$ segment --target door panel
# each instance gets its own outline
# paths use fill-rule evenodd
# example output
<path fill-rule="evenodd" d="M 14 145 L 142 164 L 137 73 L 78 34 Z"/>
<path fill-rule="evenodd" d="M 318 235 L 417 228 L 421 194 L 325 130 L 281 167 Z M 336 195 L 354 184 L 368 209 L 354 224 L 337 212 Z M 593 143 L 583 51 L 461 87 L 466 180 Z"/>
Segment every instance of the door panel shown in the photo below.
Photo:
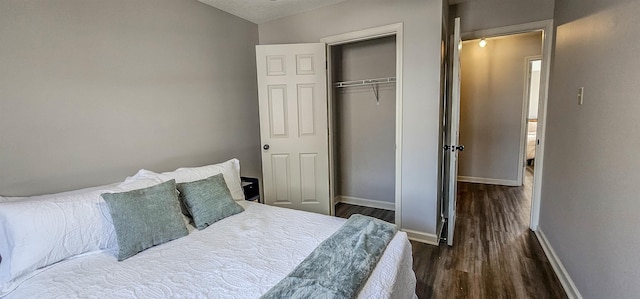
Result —
<path fill-rule="evenodd" d="M 271 159 L 272 171 L 271 175 L 272 179 L 272 189 L 268 192 L 265 188 L 265 196 L 267 196 L 267 191 L 271 197 L 274 198 L 274 202 L 282 205 L 285 204 L 291 204 L 291 201 L 289 195 L 290 186 L 289 181 L 290 181 L 289 162 L 289 155 L 285 154 L 279 154 L 275 155 L 271 155 Z"/>
<path fill-rule="evenodd" d="M 296 87 L 298 87 L 297 97 L 298 101 L 299 115 L 299 131 L 301 137 L 306 135 L 313 136 L 315 132 L 314 98 L 315 90 L 315 84 L 301 84 Z"/>
<path fill-rule="evenodd" d="M 301 55 L 296 55 L 296 74 L 299 75 L 311 75 L 315 74 L 315 61 L 314 61 L 316 57 L 313 55 L 309 55 L 303 54 Z"/>
<path fill-rule="evenodd" d="M 261 131 L 264 195 L 266 204 L 281 206 L 325 214 L 329 214 L 329 177 L 326 67 L 326 45 L 322 43 L 314 44 L 266 45 L 256 46 L 260 119 Z"/>
<path fill-rule="evenodd" d="M 288 131 L 287 99 L 286 94 L 286 85 L 274 85 L 268 86 L 269 92 L 269 124 L 270 134 L 272 138 L 279 137 L 288 137 L 287 131 Z"/>
<path fill-rule="evenodd" d="M 279 76 L 286 75 L 286 56 L 282 55 L 270 55 L 266 57 L 267 61 L 267 76 Z"/>
<path fill-rule="evenodd" d="M 301 172 L 300 170 L 301 178 L 302 203 L 318 203 L 318 196 L 316 187 L 318 183 L 316 175 L 317 173 L 316 161 L 318 154 L 301 154 L 300 157 Z"/>

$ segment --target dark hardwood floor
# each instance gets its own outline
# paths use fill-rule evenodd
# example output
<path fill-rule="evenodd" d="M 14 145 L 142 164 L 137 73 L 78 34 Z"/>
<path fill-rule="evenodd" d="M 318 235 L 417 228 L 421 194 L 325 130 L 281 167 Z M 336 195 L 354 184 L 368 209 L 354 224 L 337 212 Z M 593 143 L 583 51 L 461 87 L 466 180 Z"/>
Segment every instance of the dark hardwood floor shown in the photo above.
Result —
<path fill-rule="evenodd" d="M 413 255 L 413 266 L 417 280 L 416 294 L 421 298 L 567 298 L 534 233 L 528 229 L 529 222 L 532 168 L 528 168 L 524 187 L 511 187 L 465 183 L 459 183 L 458 189 L 456 235 L 453 248 L 441 243 L 439 247 L 412 241 Z M 363 214 L 393 222 L 394 212 L 339 203 L 336 207 L 336 216 L 346 218 L 355 213 Z"/>
<path fill-rule="evenodd" d="M 367 207 L 348 204 L 342 203 L 338 203 L 335 207 L 335 212 L 336 216 L 344 218 L 349 218 L 353 214 L 358 214 L 365 215 L 377 218 L 391 223 L 395 223 L 395 215 L 393 211 Z"/>

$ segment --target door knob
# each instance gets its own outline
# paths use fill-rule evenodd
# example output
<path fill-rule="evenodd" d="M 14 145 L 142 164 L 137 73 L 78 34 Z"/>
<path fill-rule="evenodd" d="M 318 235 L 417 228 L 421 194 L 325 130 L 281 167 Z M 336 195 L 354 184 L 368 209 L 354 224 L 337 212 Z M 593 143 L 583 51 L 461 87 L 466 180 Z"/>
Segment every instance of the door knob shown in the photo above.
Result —
<path fill-rule="evenodd" d="M 265 144 L 263 147 L 264 150 L 269 150 L 270 147 L 269 144 Z"/>

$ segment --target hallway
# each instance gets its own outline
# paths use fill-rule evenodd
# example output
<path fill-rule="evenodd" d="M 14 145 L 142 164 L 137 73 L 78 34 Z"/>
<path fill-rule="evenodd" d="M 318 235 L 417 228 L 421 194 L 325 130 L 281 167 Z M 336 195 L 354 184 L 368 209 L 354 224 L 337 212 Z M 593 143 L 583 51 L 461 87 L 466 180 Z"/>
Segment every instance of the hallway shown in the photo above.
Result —
<path fill-rule="evenodd" d="M 524 187 L 512 187 L 466 183 L 459 183 L 458 191 L 456 234 L 453 248 L 442 244 L 438 247 L 412 242 L 414 257 L 414 270 L 418 278 L 417 294 L 421 298 L 567 298 L 534 233 L 529 230 L 530 205 L 533 171 L 532 167 L 527 167 Z"/>

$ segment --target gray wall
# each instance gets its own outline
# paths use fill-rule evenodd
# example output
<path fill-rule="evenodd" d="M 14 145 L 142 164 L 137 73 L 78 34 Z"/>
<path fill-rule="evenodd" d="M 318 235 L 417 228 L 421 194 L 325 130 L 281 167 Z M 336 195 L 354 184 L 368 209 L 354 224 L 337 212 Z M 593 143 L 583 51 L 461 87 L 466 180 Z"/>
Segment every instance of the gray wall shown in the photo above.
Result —
<path fill-rule="evenodd" d="M 339 179 L 336 179 L 337 195 L 394 203 L 395 193 L 395 90 L 395 84 L 379 84 L 379 105 L 377 102 L 371 86 L 362 86 L 336 89 L 335 105 L 337 150 L 336 164 Z M 336 81 L 345 81 L 389 77 L 395 77 L 396 59 L 396 48 L 395 37 L 386 37 L 378 39 L 348 44 L 334 47 L 334 68 L 338 71 L 335 77 Z"/>
<path fill-rule="evenodd" d="M 451 17 L 461 17 L 461 32 L 468 32 L 520 24 L 544 20 L 553 18 L 554 0 L 511 0 L 507 1 L 503 0 L 478 0 L 474 1 L 469 1 L 450 6 Z"/>
<path fill-rule="evenodd" d="M 172 170 L 180 166 L 196 166 L 220 161 L 233 157 L 241 159 L 243 174 L 257 176 L 260 171 L 259 132 L 254 47 L 258 39 L 256 25 L 195 1 L 155 0 L 121 0 L 99 1 L 73 0 L 46 1 L 36 0 L 6 0 L 0 2 L 0 173 L 0 195 L 28 195 L 67 190 L 119 181 L 143 167 L 158 171 Z"/>
<path fill-rule="evenodd" d="M 403 123 L 402 200 L 402 224 L 403 228 L 431 234 L 436 233 L 436 223 L 439 213 L 437 209 L 439 192 L 438 180 L 439 170 L 438 157 L 440 150 L 439 140 L 440 80 L 442 8 L 442 0 L 404 0 L 398 1 L 376 0 L 352 0 L 259 25 L 260 44 L 267 44 L 310 42 L 317 42 L 323 37 L 400 22 L 404 23 Z"/>
<path fill-rule="evenodd" d="M 464 42 L 461 57 L 461 83 L 460 144 L 465 145 L 465 151 L 459 154 L 459 176 L 506 181 L 503 184 L 516 184 L 518 173 L 523 169 L 519 163 L 521 144 L 521 136 L 527 66 L 525 57 L 541 55 L 542 33 L 537 32 L 486 39 L 488 43 L 484 48 L 478 47 L 478 40 Z"/>
<path fill-rule="evenodd" d="M 555 13 L 556 39 L 549 95 L 540 218 L 540 226 L 584 298 L 636 298 L 640 292 L 640 254 L 640 236 L 637 232 L 639 226 L 640 204 L 637 185 L 640 180 L 640 161 L 638 153 L 640 146 L 640 101 L 638 101 L 640 60 L 637 53 L 640 48 L 638 15 L 640 15 L 640 2 L 625 0 L 557 0 Z M 581 85 L 585 88 L 584 106 L 577 106 L 576 92 Z"/>

